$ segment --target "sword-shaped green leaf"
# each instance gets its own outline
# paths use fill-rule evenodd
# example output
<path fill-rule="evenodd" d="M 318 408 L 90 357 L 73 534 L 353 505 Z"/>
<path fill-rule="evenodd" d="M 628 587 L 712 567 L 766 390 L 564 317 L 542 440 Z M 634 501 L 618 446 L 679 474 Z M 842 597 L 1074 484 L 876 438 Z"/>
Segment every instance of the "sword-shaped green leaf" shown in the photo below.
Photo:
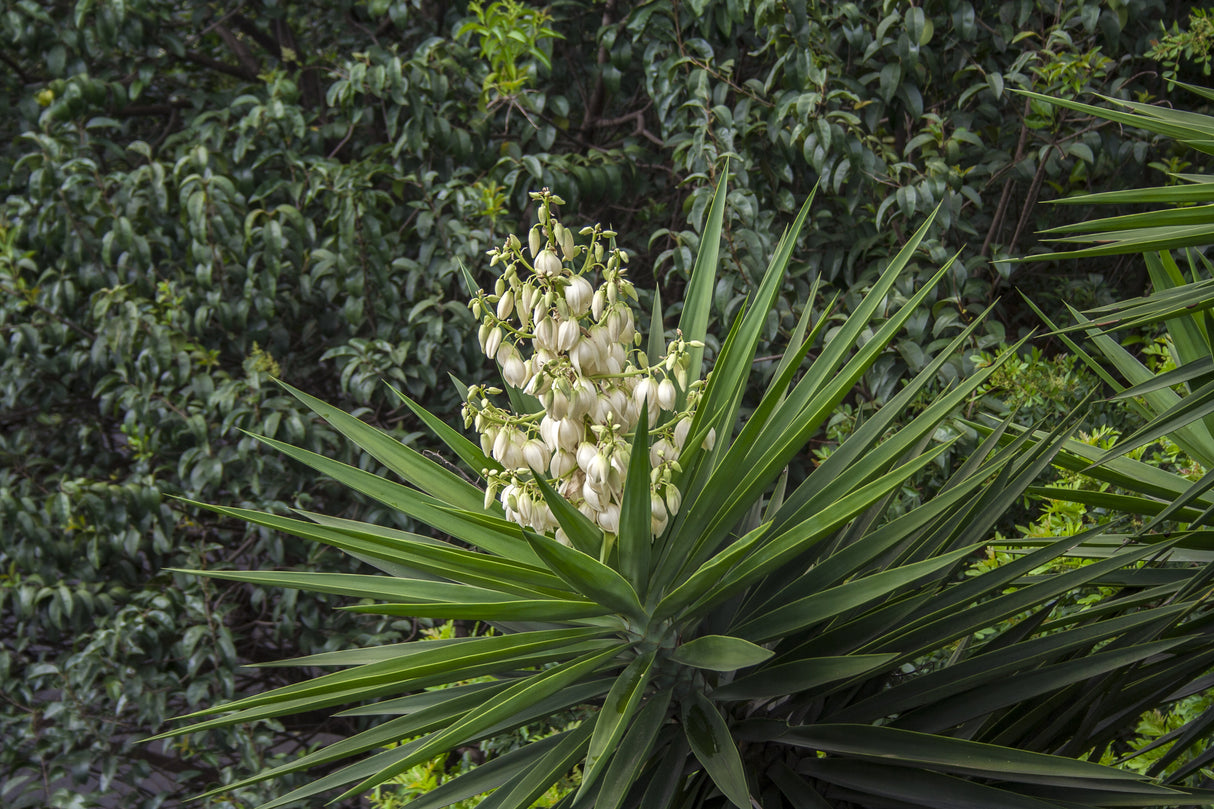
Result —
<path fill-rule="evenodd" d="M 635 590 L 619 573 L 585 553 L 523 528 L 522 533 L 537 555 L 546 562 L 551 570 L 567 582 L 577 592 L 617 612 L 644 623 L 646 616 Z"/>
<path fill-rule="evenodd" d="M 582 798 L 603 772 L 615 753 L 617 745 L 627 729 L 640 703 L 650 679 L 656 652 L 651 651 L 635 658 L 618 677 L 608 694 L 593 723 L 594 728 L 583 767 L 582 781 L 574 800 Z"/>
<path fill-rule="evenodd" d="M 772 657 L 774 652 L 740 637 L 716 635 L 704 635 L 681 645 L 671 654 L 671 659 L 682 664 L 696 668 L 726 672 L 757 665 Z"/>
<path fill-rule="evenodd" d="M 685 699 L 682 704 L 682 717 L 684 733 L 693 753 L 713 782 L 726 798 L 739 809 L 749 809 L 751 801 L 741 757 L 725 720 L 718 711 L 715 705 L 699 692 L 695 692 L 690 699 Z"/>

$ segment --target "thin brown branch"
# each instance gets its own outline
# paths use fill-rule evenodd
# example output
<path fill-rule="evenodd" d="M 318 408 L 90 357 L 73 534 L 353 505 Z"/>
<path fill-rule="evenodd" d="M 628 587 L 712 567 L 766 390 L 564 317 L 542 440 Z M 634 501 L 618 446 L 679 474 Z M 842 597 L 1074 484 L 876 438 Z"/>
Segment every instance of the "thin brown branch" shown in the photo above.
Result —
<path fill-rule="evenodd" d="M 91 340 L 96 340 L 96 335 L 73 321 L 45 307 L 30 299 L 16 290 L 4 285 L 0 285 L 0 291 L 6 294 L 20 297 L 24 299 L 26 304 L 68 327 L 79 334 Z"/>
<path fill-rule="evenodd" d="M 260 63 L 245 43 L 233 32 L 224 26 L 216 26 L 216 32 L 235 56 L 245 72 L 255 78 L 261 71 Z"/>
<path fill-rule="evenodd" d="M 1001 227 L 1009 206 L 1012 189 L 1012 182 L 1005 182 L 1002 194 L 979 254 L 985 257 L 989 255 L 989 249 L 993 239 Z M 1012 161 L 1010 165 L 1014 166 L 1023 159 L 1029 132 L 1027 124 L 1027 118 L 1030 112 L 1030 103 L 1027 98 L 1024 103 L 1024 107 L 1018 144 Z"/>
<path fill-rule="evenodd" d="M 246 81 L 255 81 L 257 77 L 256 73 L 249 74 L 244 68 L 214 59 L 192 51 L 188 51 L 183 55 L 186 60 L 207 68 L 231 75 Z"/>
<path fill-rule="evenodd" d="M 34 81 L 25 73 L 17 62 L 10 58 L 7 54 L 0 52 L 0 60 L 9 66 L 15 72 L 23 84 L 30 84 Z"/>

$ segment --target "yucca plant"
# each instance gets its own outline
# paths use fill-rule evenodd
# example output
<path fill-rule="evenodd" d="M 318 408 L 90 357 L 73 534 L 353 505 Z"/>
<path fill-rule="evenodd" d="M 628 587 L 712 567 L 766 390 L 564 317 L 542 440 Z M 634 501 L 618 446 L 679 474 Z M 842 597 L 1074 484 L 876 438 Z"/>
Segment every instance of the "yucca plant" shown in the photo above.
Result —
<path fill-rule="evenodd" d="M 1135 580 L 1147 591 L 1165 582 L 1183 589 L 1207 581 L 1214 556 L 1214 532 L 1207 528 L 1214 514 L 1214 355 L 1210 311 L 1214 303 L 1214 266 L 1193 248 L 1214 243 L 1214 176 L 1177 173 L 1173 184 L 1162 187 L 1080 195 L 1057 200 L 1069 204 L 1162 203 L 1176 207 L 1069 224 L 1044 231 L 1047 238 L 1068 245 L 1091 245 L 1026 259 L 1093 258 L 1141 251 L 1152 286 L 1151 294 L 1082 312 L 1068 306 L 1074 322 L 1061 327 L 1036 310 L 1055 335 L 1108 385 L 1114 396 L 1147 422 L 1106 451 L 1068 439 L 1055 457 L 1055 464 L 1108 484 L 1102 491 L 1031 486 L 1032 494 L 1137 517 L 1134 523 L 1086 540 L 1074 553 L 1088 557 L 1123 548 L 1167 542 L 1158 559 L 1166 566 L 1122 578 L 1122 585 Z M 1202 153 L 1214 153 L 1214 117 L 1163 107 L 1105 98 L 1111 108 L 1027 93 L 1035 103 L 1056 104 L 1173 138 Z M 1206 769 L 1214 759 L 1208 743 L 1214 735 L 1214 709 L 1193 717 L 1134 756 L 1163 746 L 1166 750 L 1145 771 L 1173 783 L 1211 773 Z M 1174 368 L 1156 372 L 1123 346 L 1115 335 L 1162 325 Z M 1126 455 L 1165 437 L 1204 470 L 1198 481 Z M 1173 694 L 1170 704 L 1214 686 L 1209 670 L 1196 686 Z M 1183 270 L 1169 250 L 1185 248 L 1188 266 Z M 1210 89 L 1181 85 L 1202 97 L 1214 98 Z M 1177 767 L 1187 749 L 1208 748 Z M 1081 347 L 1075 333 L 1086 334 L 1088 341 Z"/>
<path fill-rule="evenodd" d="M 1105 459 L 1118 456 L 1167 434 L 1206 469 L 1214 468 L 1214 346 L 1211 342 L 1209 309 L 1214 306 L 1214 280 L 1210 263 L 1204 257 L 1190 252 L 1188 272 L 1183 271 L 1168 251 L 1214 244 L 1214 176 L 1203 174 L 1175 174 L 1172 184 L 1161 187 L 1079 195 L 1057 200 L 1065 204 L 1163 203 L 1174 207 L 1078 222 L 1049 229 L 1043 236 L 1066 245 L 1091 245 L 1029 258 L 1033 260 L 1098 257 L 1142 252 L 1153 288 L 1152 294 L 1081 313 L 1071 310 L 1076 322 L 1060 332 L 1084 331 L 1091 337 L 1097 360 L 1067 338 L 1067 344 L 1149 421 L 1147 425 L 1122 441 Z M 1214 117 L 1166 107 L 1106 98 L 1110 108 L 1027 93 L 1035 103 L 1055 104 L 1172 138 L 1206 155 L 1214 153 Z M 1117 343 L 1107 332 L 1138 329 L 1162 322 L 1170 335 L 1176 370 L 1156 375 Z M 1214 91 L 1189 85 L 1180 85 L 1207 99 L 1214 99 Z"/>
<path fill-rule="evenodd" d="M 1082 541 L 1070 537 L 982 575 L 965 575 L 994 524 L 1049 462 L 1068 428 L 1033 446 L 1023 438 L 1000 450 L 1001 426 L 952 474 L 943 490 L 890 518 L 885 507 L 947 448 L 932 441 L 938 426 L 982 382 L 993 366 L 913 412 L 909 408 L 971 331 L 963 334 L 802 480 L 789 480 L 788 468 L 929 294 L 929 287 L 887 313 L 893 282 L 913 259 L 930 219 L 892 260 L 857 308 L 830 331 L 809 305 L 764 386 L 756 383 L 757 351 L 809 206 L 786 233 L 749 305 L 723 336 L 710 374 L 702 373 L 726 196 L 718 187 L 677 327 L 671 336 L 653 316 L 646 352 L 633 324 L 625 261 L 606 231 L 587 228 L 580 241 L 558 221 L 552 194 L 537 194 L 539 225 L 492 254 L 501 276 L 473 301 L 482 346 L 501 364 L 505 388 L 469 387 L 465 414 L 473 440 L 401 396 L 465 467 L 459 473 L 301 391 L 290 390 L 402 482 L 266 438 L 267 444 L 437 530 L 441 539 L 315 514 L 293 518 L 213 505 L 216 511 L 341 549 L 379 569 L 379 575 L 206 571 L 203 575 L 352 596 L 357 612 L 477 622 L 492 633 L 322 654 L 293 662 L 335 668 L 334 673 L 202 711 L 172 734 L 344 705 L 348 714 L 383 717 L 380 724 L 243 783 L 303 769 L 322 775 L 265 806 L 305 805 L 318 794 L 356 795 L 421 762 L 577 707 L 591 718 L 490 760 L 409 804 L 428 809 L 487 793 L 482 807 L 523 809 L 570 771 L 580 769 L 579 786 L 560 802 L 566 807 L 992 807 L 1161 806 L 1214 800 L 1214 793 L 1163 787 L 1134 774 L 1076 759 L 1113 743 L 1128 717 L 1188 684 L 1213 660 L 1198 582 L 1131 591 L 1090 611 L 1053 616 L 1054 599 L 1073 588 L 1111 581 L 1148 563 L 1154 548 L 1118 550 L 1081 569 L 1036 578 L 1032 572 Z"/>
<path fill-rule="evenodd" d="M 1201 174 L 1178 174 L 1175 185 L 1073 196 L 1058 201 L 1064 203 L 1165 203 L 1176 207 L 1059 226 L 1044 233 L 1055 241 L 1089 246 L 1027 259 L 1085 258 L 1142 252 L 1152 286 L 1151 294 L 1082 312 L 1069 307 L 1074 323 L 1059 326 L 1037 311 L 1071 351 L 1081 358 L 1114 392 L 1113 398 L 1124 402 L 1147 422 L 1108 451 L 1098 452 L 1072 441 L 1064 446 L 1058 461 L 1121 488 L 1121 495 L 1073 492 L 1065 498 L 1150 517 L 1136 534 L 1149 541 L 1152 531 L 1171 519 L 1197 529 L 1214 517 L 1214 474 L 1196 482 L 1122 456 L 1166 436 L 1206 470 L 1214 470 L 1214 344 L 1210 308 L 1214 306 L 1214 268 L 1206 258 L 1190 249 L 1214 242 L 1214 177 Z M 1056 104 L 1174 138 L 1190 148 L 1214 154 L 1214 117 L 1175 109 L 1105 98 L 1117 110 L 1029 93 L 1034 102 Z M 1114 332 L 1130 332 L 1158 324 L 1165 328 L 1174 368 L 1157 373 L 1115 339 Z M 1201 533 L 1190 533 L 1180 543 L 1195 551 L 1209 550 L 1210 544 Z M 1187 267 L 1183 269 L 1169 250 L 1187 248 Z M 1214 91 L 1188 85 L 1181 86 L 1210 100 Z M 1089 342 L 1083 347 L 1072 338 L 1075 332 L 1086 333 Z M 1041 494 L 1063 498 L 1063 492 L 1042 489 Z M 1190 553 L 1186 558 L 1208 561 L 1207 555 Z"/>

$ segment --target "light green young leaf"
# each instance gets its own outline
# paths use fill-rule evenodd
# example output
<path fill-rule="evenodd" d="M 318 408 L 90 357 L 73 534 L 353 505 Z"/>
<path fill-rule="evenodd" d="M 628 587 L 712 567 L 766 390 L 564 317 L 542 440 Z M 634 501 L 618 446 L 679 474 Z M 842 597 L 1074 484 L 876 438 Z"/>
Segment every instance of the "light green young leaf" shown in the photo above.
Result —
<path fill-rule="evenodd" d="M 739 637 L 716 635 L 705 635 L 682 644 L 671 655 L 672 660 L 696 668 L 727 672 L 756 665 L 770 658 L 775 652 Z"/>

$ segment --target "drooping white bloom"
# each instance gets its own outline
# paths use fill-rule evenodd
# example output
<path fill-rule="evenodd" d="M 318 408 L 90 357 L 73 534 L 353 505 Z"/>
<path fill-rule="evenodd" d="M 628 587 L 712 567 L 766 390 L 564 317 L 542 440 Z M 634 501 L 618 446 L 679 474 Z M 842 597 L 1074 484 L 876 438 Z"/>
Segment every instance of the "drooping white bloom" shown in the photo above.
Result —
<path fill-rule="evenodd" d="M 522 388 L 529 380 L 526 365 L 517 352 L 512 353 L 502 365 L 502 371 L 503 377 L 507 383 L 516 388 Z"/>
<path fill-rule="evenodd" d="M 548 471 L 550 475 L 554 480 L 563 478 L 577 467 L 577 463 L 574 454 L 563 450 L 559 450 L 552 453 L 551 459 Z"/>
<path fill-rule="evenodd" d="M 545 249 L 536 257 L 534 266 L 536 274 L 545 277 L 552 277 L 557 275 L 561 272 L 563 265 L 560 258 L 550 249 Z"/>
<path fill-rule="evenodd" d="M 530 439 L 524 444 L 522 454 L 526 466 L 533 470 L 540 471 L 544 470 L 548 467 L 550 454 L 548 449 L 544 442 L 536 439 Z"/>
<path fill-rule="evenodd" d="M 597 524 L 605 531 L 612 533 L 619 533 L 619 528 L 620 506 L 614 503 L 610 503 L 598 515 Z"/>
<path fill-rule="evenodd" d="M 583 317 L 589 309 L 595 291 L 588 280 L 580 276 L 571 276 L 565 290 L 565 299 L 569 307 L 571 316 L 578 318 Z"/>

